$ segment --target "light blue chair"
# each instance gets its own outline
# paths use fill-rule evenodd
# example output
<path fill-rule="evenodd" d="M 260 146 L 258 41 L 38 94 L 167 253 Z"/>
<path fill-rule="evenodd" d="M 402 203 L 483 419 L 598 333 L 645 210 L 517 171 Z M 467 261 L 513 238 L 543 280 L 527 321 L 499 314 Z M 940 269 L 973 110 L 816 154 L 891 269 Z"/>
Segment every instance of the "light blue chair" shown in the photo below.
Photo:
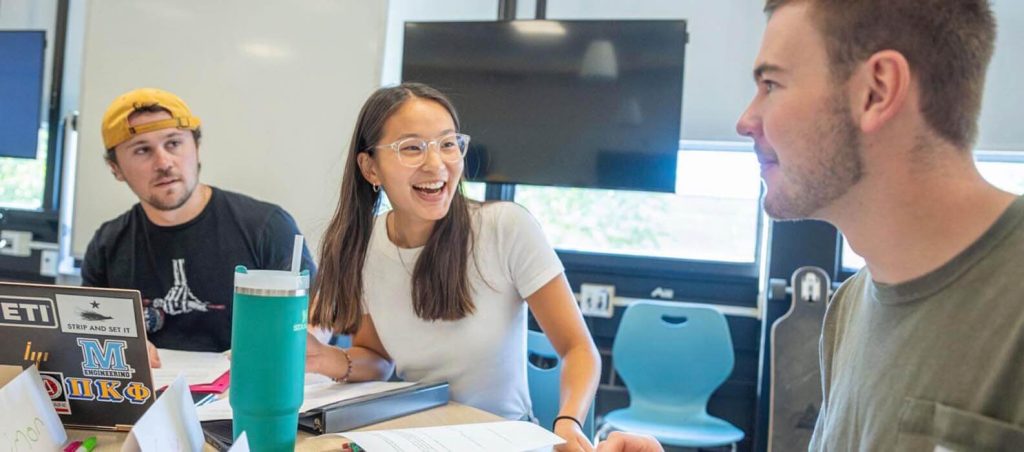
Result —
<path fill-rule="evenodd" d="M 687 306 L 665 302 L 638 302 L 629 306 L 623 316 L 613 346 L 613 363 L 629 392 L 631 406 L 607 413 L 599 435 L 615 430 L 648 434 L 653 436 L 664 445 L 693 448 L 704 447 L 733 446 L 744 438 L 744 432 L 725 420 L 709 415 L 706 409 L 709 398 L 731 373 L 734 365 L 734 354 L 728 326 L 724 315 L 712 308 Z"/>
<path fill-rule="evenodd" d="M 527 338 L 528 370 L 528 385 L 534 415 L 541 426 L 547 429 L 551 429 L 553 421 L 559 412 L 561 359 L 546 336 L 542 333 L 530 330 Z M 583 433 L 592 440 L 594 433 L 594 407 L 592 403 L 584 424 Z M 538 357 L 555 364 L 549 368 L 543 368 L 536 365 L 529 359 L 533 357 Z"/>
<path fill-rule="evenodd" d="M 351 339 L 352 339 L 351 335 L 333 335 L 331 339 L 330 344 L 338 347 L 347 349 L 347 348 L 351 347 Z"/>

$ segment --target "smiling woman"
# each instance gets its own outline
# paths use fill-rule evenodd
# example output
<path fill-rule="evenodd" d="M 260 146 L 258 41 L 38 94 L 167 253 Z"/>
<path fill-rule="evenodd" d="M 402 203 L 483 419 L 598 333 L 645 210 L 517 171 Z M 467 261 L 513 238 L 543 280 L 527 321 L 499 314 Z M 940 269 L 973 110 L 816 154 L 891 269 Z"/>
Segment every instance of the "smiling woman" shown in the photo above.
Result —
<path fill-rule="evenodd" d="M 311 323 L 353 335 L 351 349 L 330 347 L 308 338 L 307 369 L 343 381 L 387 380 L 396 365 L 400 378 L 413 381 L 449 381 L 452 399 L 511 419 L 530 419 L 531 405 L 526 384 L 526 323 L 528 307 L 565 362 L 559 422 L 551 427 L 556 434 L 587 451 L 592 447 L 582 431 L 582 422 L 566 422 L 585 418 L 597 387 L 600 361 L 565 277 L 563 267 L 532 216 L 516 203 L 481 203 L 467 199 L 461 186 L 468 135 L 462 134 L 456 110 L 443 94 L 423 84 L 409 83 L 376 91 L 364 104 L 352 138 L 337 209 L 325 236 L 320 258 L 321 272 L 313 289 Z M 393 208 L 387 214 L 376 215 L 385 192 Z"/>

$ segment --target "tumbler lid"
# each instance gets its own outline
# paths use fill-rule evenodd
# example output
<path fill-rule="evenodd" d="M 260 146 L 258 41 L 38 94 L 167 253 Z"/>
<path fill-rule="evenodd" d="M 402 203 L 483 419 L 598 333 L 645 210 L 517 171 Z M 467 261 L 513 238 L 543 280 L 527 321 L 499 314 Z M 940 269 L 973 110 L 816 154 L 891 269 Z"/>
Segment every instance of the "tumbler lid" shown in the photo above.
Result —
<path fill-rule="evenodd" d="M 234 282 L 235 292 L 250 295 L 277 296 L 303 296 L 307 294 L 310 280 L 308 269 L 296 274 L 288 271 L 276 270 L 249 270 L 244 266 L 240 265 L 235 267 L 235 275 Z"/>

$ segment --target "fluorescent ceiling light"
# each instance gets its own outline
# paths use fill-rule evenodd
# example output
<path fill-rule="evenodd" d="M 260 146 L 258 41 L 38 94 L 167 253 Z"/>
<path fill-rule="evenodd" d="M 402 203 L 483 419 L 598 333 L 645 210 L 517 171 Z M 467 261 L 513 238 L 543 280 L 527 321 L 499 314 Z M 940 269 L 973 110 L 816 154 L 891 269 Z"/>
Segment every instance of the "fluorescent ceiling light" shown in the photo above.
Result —
<path fill-rule="evenodd" d="M 561 36 L 566 34 L 566 30 L 564 26 L 558 22 L 550 21 L 531 21 L 512 21 L 511 24 L 516 31 L 523 34 L 536 35 Z"/>

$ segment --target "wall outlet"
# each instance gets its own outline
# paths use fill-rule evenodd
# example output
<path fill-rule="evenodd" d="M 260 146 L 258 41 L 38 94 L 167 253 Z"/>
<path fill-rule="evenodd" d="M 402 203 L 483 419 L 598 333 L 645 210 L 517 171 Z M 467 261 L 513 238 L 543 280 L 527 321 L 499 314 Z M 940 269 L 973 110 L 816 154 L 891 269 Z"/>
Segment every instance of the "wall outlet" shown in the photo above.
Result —
<path fill-rule="evenodd" d="M 598 284 L 582 283 L 580 287 L 580 295 L 579 302 L 581 311 L 583 315 L 596 317 L 609 318 L 613 317 L 614 309 L 615 286 Z"/>
<path fill-rule="evenodd" d="M 30 243 L 32 239 L 32 233 L 27 231 L 5 230 L 0 231 L 0 243 L 3 243 L 0 247 L 0 254 L 5 255 L 21 257 L 26 257 L 31 256 L 31 252 Z"/>
<path fill-rule="evenodd" d="M 47 277 L 57 277 L 58 252 L 55 250 L 42 250 L 40 258 L 40 275 Z"/>

